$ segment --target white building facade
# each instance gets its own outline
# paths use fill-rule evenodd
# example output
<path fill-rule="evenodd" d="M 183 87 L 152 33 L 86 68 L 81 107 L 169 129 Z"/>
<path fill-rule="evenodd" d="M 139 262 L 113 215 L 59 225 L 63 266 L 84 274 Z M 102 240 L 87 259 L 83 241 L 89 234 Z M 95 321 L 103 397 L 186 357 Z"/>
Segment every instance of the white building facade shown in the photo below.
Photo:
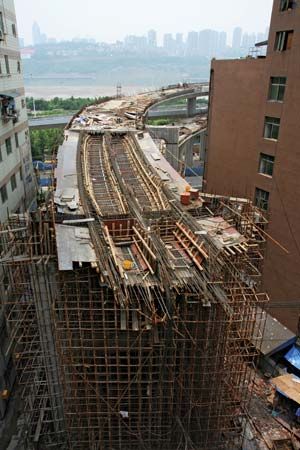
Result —
<path fill-rule="evenodd" d="M 20 54 L 14 0 L 3 0 L 0 4 L 0 221 L 4 222 L 9 214 L 22 211 L 30 207 L 34 200 L 36 191 L 33 171 L 25 96 L 22 73 L 21 58 Z"/>

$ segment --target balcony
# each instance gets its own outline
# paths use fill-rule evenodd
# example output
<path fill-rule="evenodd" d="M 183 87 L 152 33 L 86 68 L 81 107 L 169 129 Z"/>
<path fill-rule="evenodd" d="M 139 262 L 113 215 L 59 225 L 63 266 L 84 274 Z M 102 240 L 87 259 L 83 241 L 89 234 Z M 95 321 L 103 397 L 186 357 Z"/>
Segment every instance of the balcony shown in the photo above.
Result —
<path fill-rule="evenodd" d="M 16 108 L 15 98 L 19 95 L 19 94 L 15 92 L 10 92 L 12 93 L 0 93 L 1 113 L 2 122 L 7 123 L 11 120 L 12 120 L 14 124 L 18 121 L 19 117 L 19 112 Z"/>

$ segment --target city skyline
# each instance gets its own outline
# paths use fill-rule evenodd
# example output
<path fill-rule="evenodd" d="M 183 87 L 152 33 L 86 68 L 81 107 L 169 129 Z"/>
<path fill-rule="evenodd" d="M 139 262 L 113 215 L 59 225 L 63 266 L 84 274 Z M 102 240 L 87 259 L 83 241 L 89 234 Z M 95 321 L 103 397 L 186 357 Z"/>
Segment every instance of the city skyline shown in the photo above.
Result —
<path fill-rule="evenodd" d="M 145 34 L 147 30 L 156 29 L 159 45 L 163 41 L 163 33 L 174 33 L 179 31 L 185 35 L 190 31 L 198 31 L 202 29 L 213 29 L 220 32 L 225 31 L 228 35 L 230 40 L 234 28 L 238 25 L 248 32 L 258 32 L 264 30 L 267 26 L 270 19 L 272 0 L 265 0 L 263 5 L 257 0 L 245 0 L 242 5 L 236 4 L 236 0 L 230 0 L 225 4 L 218 0 L 212 5 L 202 4 L 194 0 L 188 0 L 183 9 L 180 3 L 167 1 L 162 4 L 155 0 L 147 13 L 141 9 L 137 0 L 131 0 L 131 8 L 118 1 L 112 5 L 108 4 L 103 9 L 98 9 L 98 3 L 94 0 L 87 0 L 84 8 L 78 3 L 80 14 L 76 13 L 76 1 L 65 0 L 62 4 L 55 0 L 47 10 L 47 15 L 44 14 L 44 6 L 36 0 L 27 0 L 26 5 L 20 0 L 16 0 L 16 6 L 17 16 L 23 19 L 19 21 L 19 34 L 24 37 L 27 45 L 32 42 L 31 32 L 32 22 L 37 21 L 44 33 L 59 40 L 69 40 L 75 37 L 88 37 L 93 38 L 100 42 L 114 42 L 118 40 L 124 40 L 127 34 L 140 35 Z M 65 21 L 64 17 L 72 17 L 72 20 Z M 112 23 L 119 25 L 112 27 Z M 160 14 L 156 15 L 159 9 Z M 122 16 L 122 23 L 119 22 Z"/>
<path fill-rule="evenodd" d="M 151 49 L 162 48 L 166 50 L 186 50 L 191 52 L 199 50 L 201 54 L 205 54 L 206 49 L 205 42 L 210 46 L 209 53 L 215 53 L 211 50 L 217 48 L 224 52 L 227 48 L 237 49 L 242 48 L 247 49 L 256 43 L 268 38 L 268 27 L 263 31 L 256 32 L 254 31 L 249 32 L 243 30 L 240 26 L 236 26 L 233 30 L 231 38 L 225 30 L 220 31 L 213 29 L 205 29 L 197 31 L 193 30 L 187 32 L 186 34 L 178 31 L 174 33 L 164 33 L 162 37 L 162 42 L 158 42 L 158 32 L 154 29 L 150 29 L 142 35 L 127 34 L 123 39 L 110 44 L 106 42 L 98 42 L 93 38 L 85 38 L 73 37 L 70 41 L 83 41 L 94 43 L 112 45 L 123 44 L 125 48 L 135 47 L 141 49 L 146 48 Z M 66 40 L 60 40 L 50 37 L 43 33 L 38 23 L 35 21 L 32 26 L 32 40 L 33 46 L 44 44 L 67 42 Z M 23 47 L 25 42 L 24 38 L 20 38 Z"/>

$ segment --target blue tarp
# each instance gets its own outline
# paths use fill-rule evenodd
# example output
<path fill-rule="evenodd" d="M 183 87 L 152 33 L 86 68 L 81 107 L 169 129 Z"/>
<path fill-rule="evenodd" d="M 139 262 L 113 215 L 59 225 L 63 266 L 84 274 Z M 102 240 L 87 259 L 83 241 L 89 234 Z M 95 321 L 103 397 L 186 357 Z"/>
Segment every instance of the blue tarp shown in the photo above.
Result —
<path fill-rule="evenodd" d="M 53 164 L 49 164 L 45 163 L 42 161 L 34 160 L 33 163 L 34 168 L 39 170 L 42 171 L 52 170 L 53 166 Z"/>
<path fill-rule="evenodd" d="M 52 185 L 52 181 L 51 178 L 46 178 L 44 179 L 40 179 L 39 181 L 39 185 L 42 187 L 47 187 Z"/>
<path fill-rule="evenodd" d="M 204 171 L 204 168 L 201 166 L 197 166 L 199 167 L 187 168 L 186 168 L 185 172 L 185 176 L 191 177 L 192 176 L 202 176 Z"/>
<path fill-rule="evenodd" d="M 284 357 L 289 363 L 299 370 L 300 370 L 300 347 L 298 346 L 293 346 L 291 349 Z"/>

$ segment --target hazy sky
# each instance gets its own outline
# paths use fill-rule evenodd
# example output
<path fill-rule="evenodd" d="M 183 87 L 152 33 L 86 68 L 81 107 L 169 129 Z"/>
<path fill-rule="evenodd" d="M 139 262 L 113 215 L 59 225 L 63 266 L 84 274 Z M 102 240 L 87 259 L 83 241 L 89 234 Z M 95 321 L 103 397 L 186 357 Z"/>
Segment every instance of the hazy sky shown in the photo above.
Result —
<path fill-rule="evenodd" d="M 264 31 L 269 24 L 273 0 L 134 0 L 15 0 L 19 32 L 20 36 L 25 38 L 27 44 L 32 42 L 31 32 L 32 22 L 37 21 L 41 27 L 41 31 L 52 37 L 59 39 L 70 39 L 74 37 L 92 37 L 100 41 L 112 42 L 118 39 L 122 40 L 127 34 L 145 34 L 150 28 L 157 29 L 159 40 L 164 32 L 174 33 L 178 31 L 185 33 L 191 30 L 198 30 L 208 28 L 219 30 L 224 30 L 231 34 L 233 27 L 240 26 L 246 31 Z"/>

